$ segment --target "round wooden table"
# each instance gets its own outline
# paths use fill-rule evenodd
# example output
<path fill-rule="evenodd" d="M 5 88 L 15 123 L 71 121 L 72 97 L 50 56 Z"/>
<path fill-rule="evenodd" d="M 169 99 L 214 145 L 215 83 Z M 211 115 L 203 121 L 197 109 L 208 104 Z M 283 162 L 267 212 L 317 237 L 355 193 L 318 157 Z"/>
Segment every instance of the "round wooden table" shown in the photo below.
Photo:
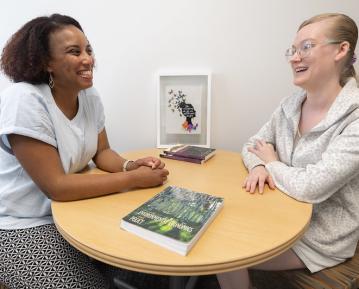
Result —
<path fill-rule="evenodd" d="M 296 201 L 279 191 L 266 188 L 263 195 L 246 193 L 241 187 L 247 172 L 238 153 L 218 150 L 214 157 L 202 165 L 165 159 L 166 165 L 170 173 L 167 183 L 160 187 L 132 191 L 91 199 L 69 202 L 52 202 L 52 209 L 56 226 L 65 239 L 80 251 L 96 259 L 115 266 L 141 272 L 177 276 L 202 275 L 228 271 L 251 266 L 272 258 L 290 248 L 304 233 L 310 221 L 313 205 Z M 181 256 L 123 230 L 119 227 L 120 219 L 169 185 L 175 185 L 224 197 L 224 207 L 191 250 L 187 256 Z M 126 158 L 133 159 L 150 155 L 157 156 L 160 150 L 153 149 L 123 154 Z M 100 173 L 93 169 L 90 173 Z"/>

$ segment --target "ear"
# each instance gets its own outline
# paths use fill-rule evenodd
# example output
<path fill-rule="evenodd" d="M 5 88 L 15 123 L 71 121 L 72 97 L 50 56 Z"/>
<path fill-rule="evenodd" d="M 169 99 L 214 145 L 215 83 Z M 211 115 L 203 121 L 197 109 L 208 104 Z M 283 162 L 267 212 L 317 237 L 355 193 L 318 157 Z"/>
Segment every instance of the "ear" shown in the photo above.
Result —
<path fill-rule="evenodd" d="M 53 63 L 52 59 L 48 59 L 46 63 L 44 65 L 44 70 L 48 72 L 48 73 L 52 73 L 53 71 Z"/>
<path fill-rule="evenodd" d="M 48 64 L 45 68 L 45 69 L 48 73 L 52 73 L 53 71 L 53 69 L 52 69 L 50 64 Z"/>
<path fill-rule="evenodd" d="M 335 60 L 338 61 L 342 60 L 348 53 L 350 49 L 350 45 L 349 42 L 345 41 L 344 41 L 339 44 L 339 49 L 338 47 L 337 53 L 335 57 Z"/>

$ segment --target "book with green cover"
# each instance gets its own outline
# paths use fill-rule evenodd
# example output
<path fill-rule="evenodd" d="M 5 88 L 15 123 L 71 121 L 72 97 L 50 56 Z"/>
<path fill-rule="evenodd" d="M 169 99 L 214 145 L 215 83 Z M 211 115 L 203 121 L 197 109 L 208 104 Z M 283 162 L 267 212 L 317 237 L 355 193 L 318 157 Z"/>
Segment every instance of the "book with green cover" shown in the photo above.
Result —
<path fill-rule="evenodd" d="M 217 214 L 223 205 L 223 198 L 174 186 L 169 186 L 145 203 L 130 213 L 121 220 L 121 227 L 126 230 L 155 243 L 182 255 L 186 255 L 207 227 Z"/>

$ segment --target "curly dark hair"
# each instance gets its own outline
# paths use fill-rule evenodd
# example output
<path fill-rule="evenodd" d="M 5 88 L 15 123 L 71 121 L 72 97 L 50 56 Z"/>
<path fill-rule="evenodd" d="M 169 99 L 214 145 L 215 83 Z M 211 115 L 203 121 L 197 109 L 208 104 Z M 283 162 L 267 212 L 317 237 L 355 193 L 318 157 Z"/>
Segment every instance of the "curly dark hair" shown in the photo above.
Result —
<path fill-rule="evenodd" d="M 48 17 L 46 16 L 38 17 L 29 21 L 14 34 L 8 41 L 3 50 L 0 61 L 0 68 L 13 82 L 20 82 L 24 81 L 33 84 L 47 83 L 49 78 L 49 74 L 47 71 L 47 65 L 50 59 L 49 42 L 49 35 L 55 31 L 69 25 L 72 25 L 83 31 L 83 30 L 78 21 L 69 16 L 57 14 L 53 14 Z"/>

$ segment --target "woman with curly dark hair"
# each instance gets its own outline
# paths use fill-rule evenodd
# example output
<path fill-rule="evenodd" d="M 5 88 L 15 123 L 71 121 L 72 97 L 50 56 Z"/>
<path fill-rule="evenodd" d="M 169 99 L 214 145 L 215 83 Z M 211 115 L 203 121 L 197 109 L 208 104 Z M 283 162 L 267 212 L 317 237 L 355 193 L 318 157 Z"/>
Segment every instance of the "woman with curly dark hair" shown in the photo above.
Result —
<path fill-rule="evenodd" d="M 108 288 L 106 282 L 87 257 L 70 246 L 57 231 L 53 223 L 50 205 L 51 200 L 68 201 L 95 197 L 127 190 L 136 187 L 148 187 L 160 185 L 166 180 L 168 173 L 160 159 L 149 157 L 134 161 L 126 160 L 110 149 L 104 124 L 104 115 L 102 103 L 97 92 L 92 86 L 94 59 L 92 49 L 79 23 L 69 16 L 55 14 L 48 17 L 39 17 L 30 21 L 14 34 L 4 48 L 1 58 L 1 69 L 14 83 L 0 94 L 0 273 L 0 282 L 11 288 Z M 113 174 L 93 175 L 74 174 L 87 166 L 89 160 L 93 160 L 96 166 Z"/>

